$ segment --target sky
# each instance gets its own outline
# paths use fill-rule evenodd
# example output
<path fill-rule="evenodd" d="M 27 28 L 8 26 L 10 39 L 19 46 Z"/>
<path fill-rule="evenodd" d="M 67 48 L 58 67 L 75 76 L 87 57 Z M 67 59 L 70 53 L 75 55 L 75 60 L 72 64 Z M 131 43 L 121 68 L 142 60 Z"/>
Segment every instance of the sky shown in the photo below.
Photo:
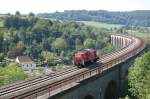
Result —
<path fill-rule="evenodd" d="M 141 10 L 150 10 L 150 0 L 0 0 L 0 14 L 10 13 L 14 14 L 17 10 L 18 11 L 22 14 L 29 14 L 27 13 L 32 12 L 36 14 L 38 13 L 51 12 L 59 11 L 61 12 L 65 10 L 80 10 L 84 9 L 89 10 L 100 10 L 117 11 L 124 11 Z"/>

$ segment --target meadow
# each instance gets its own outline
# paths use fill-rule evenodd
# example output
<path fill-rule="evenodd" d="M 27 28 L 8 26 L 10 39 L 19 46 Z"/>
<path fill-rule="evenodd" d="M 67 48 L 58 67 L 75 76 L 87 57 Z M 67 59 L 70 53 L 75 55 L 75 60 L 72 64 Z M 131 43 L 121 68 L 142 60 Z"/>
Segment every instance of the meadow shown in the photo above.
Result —
<path fill-rule="evenodd" d="M 86 25 L 93 26 L 99 28 L 105 28 L 109 29 L 114 28 L 119 28 L 125 25 L 115 24 L 110 24 L 98 22 L 90 21 L 77 21 L 83 23 Z"/>

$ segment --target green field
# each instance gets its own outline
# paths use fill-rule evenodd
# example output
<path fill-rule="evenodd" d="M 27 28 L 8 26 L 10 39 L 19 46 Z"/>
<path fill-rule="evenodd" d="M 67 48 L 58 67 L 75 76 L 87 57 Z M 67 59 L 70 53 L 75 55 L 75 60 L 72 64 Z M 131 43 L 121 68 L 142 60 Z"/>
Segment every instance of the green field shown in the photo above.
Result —
<path fill-rule="evenodd" d="M 93 26 L 99 28 L 108 28 L 106 29 L 115 28 L 119 28 L 123 26 L 124 25 L 116 24 L 110 24 L 98 22 L 90 21 L 77 21 L 83 23 L 86 25 Z"/>
<path fill-rule="evenodd" d="M 119 28 L 123 26 L 124 25 L 116 24 L 110 24 L 97 22 L 89 21 L 77 21 L 83 23 L 86 25 L 87 25 L 99 28 L 108 28 L 106 29 L 115 28 Z M 129 31 L 128 32 L 128 33 L 142 38 L 147 39 L 150 43 L 150 33 L 141 32 L 137 31 L 131 31 L 133 32 Z M 148 27 L 146 28 L 150 29 L 150 27 Z M 144 26 L 143 28 L 145 28 Z M 142 27 L 141 26 L 141 28 L 142 28 Z"/>

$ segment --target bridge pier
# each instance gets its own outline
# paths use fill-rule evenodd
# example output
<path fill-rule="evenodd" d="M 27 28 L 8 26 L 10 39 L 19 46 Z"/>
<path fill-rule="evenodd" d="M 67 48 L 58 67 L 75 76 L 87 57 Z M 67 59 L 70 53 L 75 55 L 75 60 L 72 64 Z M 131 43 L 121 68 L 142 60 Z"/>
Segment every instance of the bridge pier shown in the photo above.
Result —
<path fill-rule="evenodd" d="M 124 37 L 123 37 L 119 35 L 115 36 L 117 35 L 111 35 L 110 38 L 110 42 L 116 49 L 123 48 L 127 46 L 131 43 L 131 39 Z"/>

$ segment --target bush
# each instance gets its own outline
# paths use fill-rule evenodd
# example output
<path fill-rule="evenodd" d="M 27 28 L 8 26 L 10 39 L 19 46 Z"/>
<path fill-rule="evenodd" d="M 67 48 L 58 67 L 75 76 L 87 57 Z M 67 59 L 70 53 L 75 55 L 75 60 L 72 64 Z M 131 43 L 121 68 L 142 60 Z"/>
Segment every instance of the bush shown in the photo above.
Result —
<path fill-rule="evenodd" d="M 18 64 L 14 63 L 10 63 L 9 65 L 5 67 L 1 67 L 0 70 L 0 86 L 11 83 L 15 82 L 19 80 L 23 80 L 27 78 L 27 76 L 24 72 L 23 70 Z"/>
<path fill-rule="evenodd" d="M 132 67 L 130 68 L 128 77 L 129 81 L 129 85 L 130 87 L 129 91 L 131 92 L 132 97 L 134 97 L 138 99 L 150 99 L 149 96 L 150 98 L 150 75 L 149 77 L 150 73 L 150 51 L 147 53 L 146 53 L 140 57 L 136 59 Z"/>

